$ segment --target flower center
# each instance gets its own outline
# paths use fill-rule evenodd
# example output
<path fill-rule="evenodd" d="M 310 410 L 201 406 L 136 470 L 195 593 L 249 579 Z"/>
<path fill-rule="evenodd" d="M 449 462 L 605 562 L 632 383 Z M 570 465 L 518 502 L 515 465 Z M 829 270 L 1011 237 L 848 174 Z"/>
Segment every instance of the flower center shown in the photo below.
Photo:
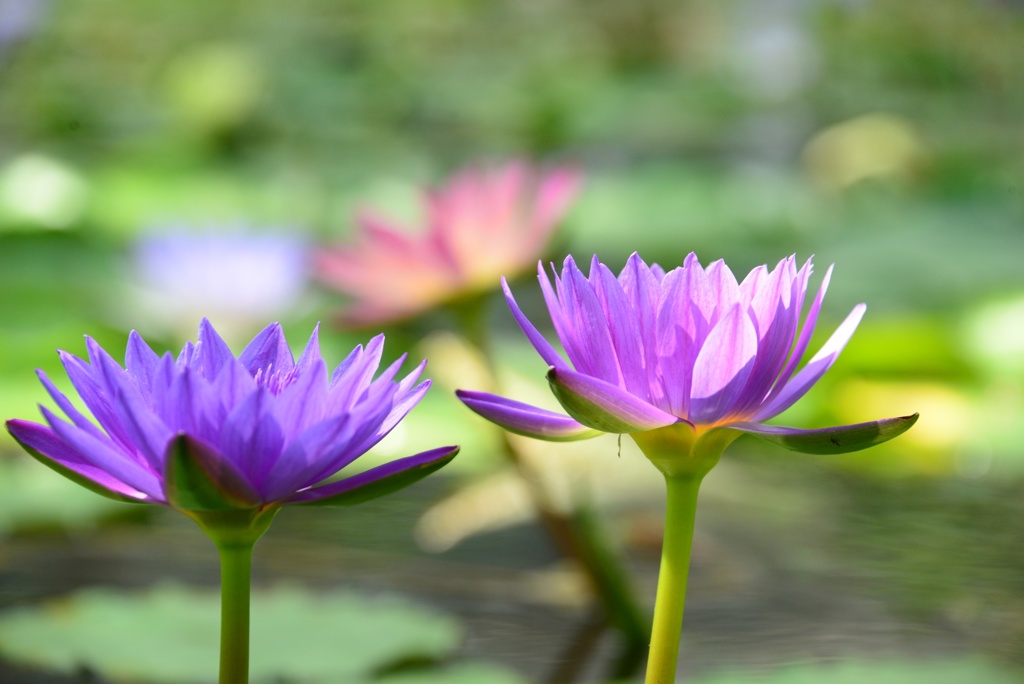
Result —
<path fill-rule="evenodd" d="M 279 395 L 286 388 L 296 380 L 300 371 L 297 366 L 285 371 L 274 370 L 272 363 L 265 368 L 258 369 L 254 376 L 256 384 L 265 388 L 275 395 Z"/>

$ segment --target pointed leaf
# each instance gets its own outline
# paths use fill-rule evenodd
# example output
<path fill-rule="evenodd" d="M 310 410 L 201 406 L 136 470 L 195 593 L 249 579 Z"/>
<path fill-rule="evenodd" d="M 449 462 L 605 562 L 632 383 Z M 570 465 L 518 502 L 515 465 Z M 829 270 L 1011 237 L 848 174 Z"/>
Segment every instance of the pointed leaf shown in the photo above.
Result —
<path fill-rule="evenodd" d="M 183 433 L 179 433 L 168 445 L 165 458 L 165 491 L 169 503 L 177 509 L 203 511 L 227 510 L 256 507 L 260 502 L 259 496 L 230 463 L 202 442 Z"/>
<path fill-rule="evenodd" d="M 348 478 L 302 491 L 285 500 L 285 504 L 296 504 L 338 506 L 354 505 L 392 493 L 411 485 L 442 467 L 452 460 L 459 450 L 459 446 L 449 446 L 432 450 L 384 464 Z"/>
<path fill-rule="evenodd" d="M 917 421 L 919 414 L 849 425 L 812 430 L 807 430 L 752 423 L 740 423 L 726 424 L 723 428 L 739 430 L 794 451 L 813 454 L 840 454 L 861 450 L 884 442 L 894 438 L 905 432 Z"/>

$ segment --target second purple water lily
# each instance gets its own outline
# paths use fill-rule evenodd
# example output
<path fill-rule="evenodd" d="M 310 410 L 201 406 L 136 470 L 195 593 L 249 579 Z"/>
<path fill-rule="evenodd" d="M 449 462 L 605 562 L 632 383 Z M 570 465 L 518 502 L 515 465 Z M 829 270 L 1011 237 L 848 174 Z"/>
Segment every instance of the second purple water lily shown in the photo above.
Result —
<path fill-rule="evenodd" d="M 831 367 L 854 332 L 867 307 L 859 303 L 814 356 L 798 370 L 810 342 L 832 271 L 828 270 L 804 320 L 800 320 L 812 268 L 810 260 L 798 269 L 794 256 L 783 260 L 771 271 L 760 265 L 739 283 L 722 260 L 703 268 L 692 253 L 680 268 L 667 272 L 633 254 L 618 278 L 595 258 L 587 278 L 569 256 L 553 286 L 541 267 L 539 275 L 542 291 L 568 363 L 521 312 L 506 282 L 502 281 L 506 299 L 519 326 L 549 367 L 548 382 L 568 416 L 491 394 L 460 389 L 458 396 L 475 412 L 515 433 L 552 441 L 583 439 L 603 433 L 629 433 L 651 457 L 647 444 L 668 439 L 681 445 L 700 441 L 732 439 L 745 432 L 796 451 L 812 453 L 839 453 L 862 449 L 896 436 L 911 426 L 913 415 L 812 431 L 764 424 L 800 399 Z M 661 470 L 686 468 L 683 463 L 657 461 Z"/>
<path fill-rule="evenodd" d="M 832 366 L 851 337 L 867 308 L 859 303 L 811 359 L 801 366 L 816 326 L 832 269 L 828 271 L 801 322 L 812 267 L 810 259 L 798 268 L 795 256 L 784 259 L 773 269 L 756 267 L 740 283 L 722 260 L 703 267 L 692 253 L 682 266 L 667 272 L 633 254 L 618 277 L 595 257 L 586 276 L 568 256 L 559 277 L 552 267 L 553 284 L 540 265 L 539 280 L 551 319 L 568 361 L 543 337 L 518 306 L 506 281 L 502 280 L 506 299 L 520 328 L 549 367 L 546 379 L 568 416 L 491 394 L 460 389 L 458 396 L 473 411 L 512 432 L 549 441 L 584 439 L 604 433 L 629 434 L 645 455 L 665 475 L 667 486 L 666 527 L 646 682 L 674 682 L 698 489 L 703 477 L 714 467 L 727 445 L 746 433 L 798 452 L 828 454 L 856 451 L 894 438 L 914 425 L 917 415 L 811 430 L 765 424 L 799 400 Z"/>

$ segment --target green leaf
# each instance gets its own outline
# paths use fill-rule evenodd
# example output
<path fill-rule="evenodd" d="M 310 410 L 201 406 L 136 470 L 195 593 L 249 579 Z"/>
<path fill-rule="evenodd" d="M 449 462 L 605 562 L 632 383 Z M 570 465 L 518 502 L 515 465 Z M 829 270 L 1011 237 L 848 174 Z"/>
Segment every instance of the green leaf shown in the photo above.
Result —
<path fill-rule="evenodd" d="M 506 669 L 482 663 L 466 663 L 450 667 L 439 669 L 418 670 L 413 672 L 405 672 L 382 678 L 375 684 L 526 684 L 527 680 L 523 677 Z"/>
<path fill-rule="evenodd" d="M 853 661 L 782 668 L 770 673 L 760 672 L 748 674 L 739 673 L 719 674 L 698 678 L 693 684 L 807 684 L 861 684 L 866 681 L 875 684 L 904 684 L 922 682 L 930 684 L 961 684 L 967 682 L 990 684 L 1013 684 L 1021 681 L 1022 672 L 996 666 L 979 658 L 963 658 L 955 660 L 938 660 L 922 662 L 912 660 L 868 661 Z"/>
<path fill-rule="evenodd" d="M 227 460 L 182 432 L 169 443 L 165 458 L 165 492 L 170 504 L 179 509 L 197 511 L 214 511 L 252 508 L 260 503 L 259 496 Z"/>
<path fill-rule="evenodd" d="M 20 664 L 71 673 L 86 667 L 99 673 L 103 679 L 174 684 L 189 682 L 213 684 L 217 679 L 219 646 L 219 601 L 216 592 L 197 591 L 167 584 L 142 593 L 125 593 L 105 588 L 89 589 L 60 600 L 0 613 L 0 654 Z M 374 674 L 404 662 L 443 659 L 455 654 L 463 632 L 455 619 L 395 596 L 369 598 L 349 592 L 316 593 L 285 587 L 252 594 L 251 680 L 254 684 L 281 681 L 365 684 Z"/>

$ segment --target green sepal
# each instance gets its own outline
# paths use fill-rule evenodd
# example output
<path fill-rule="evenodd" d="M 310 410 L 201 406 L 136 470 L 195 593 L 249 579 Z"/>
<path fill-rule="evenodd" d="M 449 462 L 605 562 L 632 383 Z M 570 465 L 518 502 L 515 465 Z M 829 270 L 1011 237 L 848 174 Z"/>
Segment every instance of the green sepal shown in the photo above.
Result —
<path fill-rule="evenodd" d="M 550 388 L 560 404 L 571 417 L 584 426 L 603 432 L 615 434 L 627 434 L 650 429 L 623 419 L 579 393 L 572 390 L 567 387 L 557 369 L 551 367 L 546 376 Z"/>
<path fill-rule="evenodd" d="M 165 456 L 164 475 L 164 488 L 169 504 L 175 508 L 187 511 L 218 511 L 253 508 L 260 504 L 259 496 L 231 464 L 204 444 L 180 432 L 168 445 Z"/>
<path fill-rule="evenodd" d="M 459 452 L 458 446 L 433 450 L 443 455 L 421 463 L 406 464 L 424 456 L 423 454 L 393 461 L 368 470 L 348 478 L 303 491 L 288 499 L 283 503 L 313 506 L 346 506 L 359 504 L 394 492 L 406 488 L 438 470 L 449 463 Z M 389 469 L 396 471 L 388 474 Z"/>
<path fill-rule="evenodd" d="M 730 424 L 726 428 L 736 429 L 793 451 L 810 454 L 833 455 L 858 451 L 890 440 L 909 430 L 920 416 L 916 413 L 912 415 L 850 425 L 811 430 L 797 430 L 768 425 L 744 423 Z"/>
<path fill-rule="evenodd" d="M 250 549 L 267 530 L 280 509 L 276 504 L 267 507 L 257 508 L 244 508 L 217 510 L 182 510 L 181 512 L 193 519 L 210 539 L 221 549 Z"/>
<path fill-rule="evenodd" d="M 682 421 L 676 424 L 653 430 L 634 433 L 629 435 L 648 459 L 664 474 L 669 477 L 688 477 L 701 479 L 718 463 L 723 452 L 734 440 L 740 436 L 740 432 L 719 428 L 703 431 L 699 431 L 687 422 Z"/>

